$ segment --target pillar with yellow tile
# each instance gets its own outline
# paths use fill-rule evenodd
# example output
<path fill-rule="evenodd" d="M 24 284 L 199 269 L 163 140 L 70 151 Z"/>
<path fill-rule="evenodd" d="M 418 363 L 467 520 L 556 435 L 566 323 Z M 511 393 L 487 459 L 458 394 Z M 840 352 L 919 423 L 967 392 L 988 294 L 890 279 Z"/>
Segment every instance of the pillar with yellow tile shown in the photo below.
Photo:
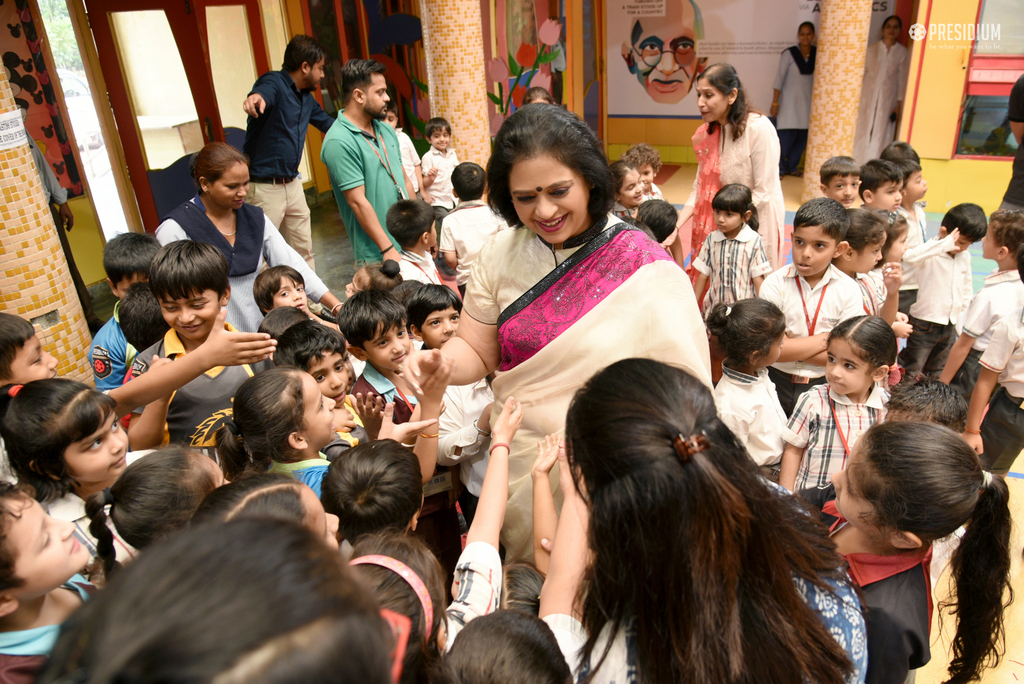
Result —
<path fill-rule="evenodd" d="M 51 212 L 45 201 L 40 178 L 27 143 L 21 143 L 0 151 L 0 234 L 0 310 L 34 322 L 43 346 L 58 359 L 57 375 L 91 384 L 93 375 L 88 364 L 87 354 L 91 339 L 61 245 L 58 239 Z M 0 116 L 18 111 L 5 69 L 0 69 Z"/>
<path fill-rule="evenodd" d="M 452 124 L 453 144 L 461 161 L 472 161 L 486 167 L 490 152 L 487 88 L 480 0 L 420 0 L 419 4 L 428 73 L 429 95 L 432 115 L 447 119 Z"/>
<path fill-rule="evenodd" d="M 819 172 L 822 163 L 832 156 L 846 155 L 852 156 L 872 7 L 872 0 L 830 0 L 821 4 L 822 12 L 818 38 L 810 123 L 803 178 L 802 202 L 821 195 Z"/>

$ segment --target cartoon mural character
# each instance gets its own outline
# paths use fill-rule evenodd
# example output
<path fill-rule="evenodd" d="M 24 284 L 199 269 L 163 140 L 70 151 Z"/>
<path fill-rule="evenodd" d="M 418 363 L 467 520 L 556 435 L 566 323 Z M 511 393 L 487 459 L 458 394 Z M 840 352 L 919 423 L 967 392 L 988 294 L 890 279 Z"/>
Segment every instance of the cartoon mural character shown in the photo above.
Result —
<path fill-rule="evenodd" d="M 631 33 L 631 42 L 622 42 L 622 54 L 627 66 L 654 101 L 663 104 L 677 104 L 689 93 L 694 82 L 706 65 L 707 59 L 697 57 L 697 41 L 704 37 L 703 21 L 700 9 L 693 0 L 667 0 L 665 17 L 647 17 L 635 20 Z"/>

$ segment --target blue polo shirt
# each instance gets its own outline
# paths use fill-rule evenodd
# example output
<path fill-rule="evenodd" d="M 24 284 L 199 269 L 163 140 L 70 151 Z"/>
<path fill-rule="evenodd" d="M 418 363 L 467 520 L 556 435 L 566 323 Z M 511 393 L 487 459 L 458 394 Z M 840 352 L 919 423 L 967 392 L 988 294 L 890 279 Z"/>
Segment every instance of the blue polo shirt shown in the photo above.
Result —
<path fill-rule="evenodd" d="M 259 77 L 249 94 L 258 93 L 263 97 L 266 106 L 258 118 L 248 117 L 243 151 L 250 159 L 250 174 L 253 179 L 296 177 L 298 171 L 308 126 L 313 125 L 325 134 L 330 129 L 335 120 L 323 110 L 310 91 L 300 91 L 286 70 L 268 72 Z"/>
<path fill-rule="evenodd" d="M 128 371 L 134 362 L 137 350 L 128 343 L 119 324 L 119 310 L 120 300 L 115 305 L 111 319 L 94 335 L 93 344 L 88 353 L 89 361 L 93 368 L 95 385 L 99 391 L 108 391 L 121 386 Z"/>

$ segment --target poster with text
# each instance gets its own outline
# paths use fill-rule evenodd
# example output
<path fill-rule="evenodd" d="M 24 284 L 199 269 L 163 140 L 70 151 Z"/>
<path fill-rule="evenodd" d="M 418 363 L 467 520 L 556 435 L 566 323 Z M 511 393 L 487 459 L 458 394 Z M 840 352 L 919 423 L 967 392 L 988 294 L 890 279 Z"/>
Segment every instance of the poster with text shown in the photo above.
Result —
<path fill-rule="evenodd" d="M 802 0 L 608 0 L 606 4 L 608 116 L 613 117 L 677 118 L 700 118 L 693 83 L 702 68 L 718 62 L 728 62 L 736 68 L 748 98 L 760 109 L 767 111 L 772 100 L 772 89 L 782 51 L 796 44 L 799 24 L 808 20 L 818 27 L 822 3 Z"/>

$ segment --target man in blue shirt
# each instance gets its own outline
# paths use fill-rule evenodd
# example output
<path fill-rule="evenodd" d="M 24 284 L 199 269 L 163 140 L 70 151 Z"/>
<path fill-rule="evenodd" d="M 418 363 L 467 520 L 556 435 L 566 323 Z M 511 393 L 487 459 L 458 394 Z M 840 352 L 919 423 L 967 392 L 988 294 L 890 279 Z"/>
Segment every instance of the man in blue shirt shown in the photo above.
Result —
<path fill-rule="evenodd" d="M 326 52 L 318 42 L 306 35 L 297 35 L 290 41 L 285 51 L 281 70 L 265 73 L 257 80 L 243 105 L 244 111 L 249 115 L 243 152 L 250 157 L 250 188 L 246 201 L 262 208 L 269 219 L 280 231 L 286 242 L 315 270 L 310 229 L 310 215 L 298 169 L 304 148 L 307 128 L 311 124 L 326 134 L 335 120 L 323 110 L 312 94 L 323 78 Z"/>

